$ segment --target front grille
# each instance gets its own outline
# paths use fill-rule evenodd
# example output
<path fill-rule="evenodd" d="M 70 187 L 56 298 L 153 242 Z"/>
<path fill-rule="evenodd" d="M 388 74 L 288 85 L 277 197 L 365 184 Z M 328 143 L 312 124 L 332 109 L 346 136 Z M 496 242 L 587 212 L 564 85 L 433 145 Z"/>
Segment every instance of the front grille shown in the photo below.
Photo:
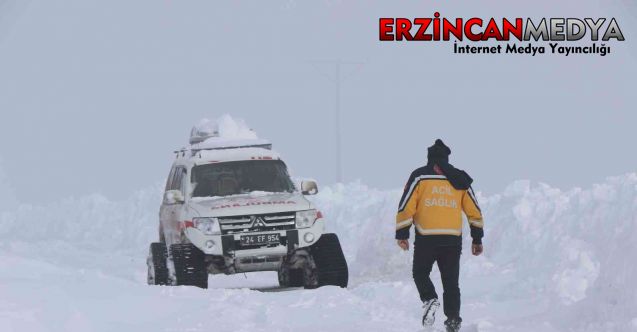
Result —
<path fill-rule="evenodd" d="M 218 217 L 221 228 L 222 234 L 230 234 L 250 232 L 276 231 L 294 229 L 295 227 L 295 213 L 285 212 L 286 213 L 281 213 L 257 215 L 250 215 L 227 217 Z"/>

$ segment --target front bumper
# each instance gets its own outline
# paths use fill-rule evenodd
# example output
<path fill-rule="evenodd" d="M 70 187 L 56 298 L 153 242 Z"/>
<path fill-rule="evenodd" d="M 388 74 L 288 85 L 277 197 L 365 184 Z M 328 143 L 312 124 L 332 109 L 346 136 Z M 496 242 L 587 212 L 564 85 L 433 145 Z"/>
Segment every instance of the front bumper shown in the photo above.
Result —
<path fill-rule="evenodd" d="M 312 226 L 308 228 L 288 230 L 244 233 L 240 233 L 228 235 L 206 235 L 197 229 L 191 227 L 184 230 L 185 234 L 191 243 L 208 255 L 213 255 L 230 257 L 245 258 L 269 256 L 284 256 L 300 248 L 308 247 L 315 243 L 323 233 L 324 229 L 324 219 L 318 219 Z M 263 246 L 257 247 L 242 247 L 240 240 L 241 235 L 273 234 L 278 232 L 280 239 L 280 243 L 276 245 Z"/>

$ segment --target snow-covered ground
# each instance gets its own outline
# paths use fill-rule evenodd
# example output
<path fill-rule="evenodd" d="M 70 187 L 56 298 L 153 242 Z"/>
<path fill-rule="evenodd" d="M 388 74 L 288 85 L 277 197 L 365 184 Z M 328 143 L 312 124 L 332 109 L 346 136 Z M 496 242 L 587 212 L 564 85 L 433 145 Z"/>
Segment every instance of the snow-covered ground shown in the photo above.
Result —
<path fill-rule="evenodd" d="M 395 209 L 400 192 L 375 190 L 359 183 L 324 188 L 314 200 L 327 217 L 329 229 L 339 234 L 350 266 L 350 288 L 327 287 L 315 290 L 278 289 L 275 273 L 210 277 L 210 289 L 150 286 L 145 285 L 147 244 L 157 237 L 157 213 L 162 191 L 158 184 L 120 201 L 111 201 L 99 195 L 66 199 L 48 206 L 23 205 L 0 213 L 0 331 L 354 331 L 419 331 L 420 304 L 411 277 L 411 254 L 399 251 L 393 240 Z M 461 287 L 463 298 L 464 331 L 637 331 L 637 272 L 634 255 L 637 249 L 637 174 L 610 178 L 593 188 L 562 191 L 543 184 L 518 181 L 497 196 L 478 195 L 486 217 L 485 255 L 477 258 L 465 253 L 462 259 Z M 443 319 L 439 316 L 437 326 L 441 328 Z M 434 270 L 437 287 L 441 283 Z"/>

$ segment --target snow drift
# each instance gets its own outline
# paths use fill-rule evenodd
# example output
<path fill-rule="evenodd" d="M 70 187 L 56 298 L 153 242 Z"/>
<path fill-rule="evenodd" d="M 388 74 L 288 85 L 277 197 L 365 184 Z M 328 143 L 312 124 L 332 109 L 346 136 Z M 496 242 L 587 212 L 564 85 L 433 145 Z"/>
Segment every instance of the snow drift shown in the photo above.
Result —
<path fill-rule="evenodd" d="M 630 174 L 611 178 L 588 189 L 575 188 L 564 192 L 548 185 L 520 181 L 513 183 L 501 194 L 486 196 L 477 194 L 485 216 L 485 256 L 475 258 L 466 252 L 463 256 L 461 282 L 465 296 L 474 296 L 495 303 L 520 299 L 534 299 L 543 304 L 542 314 L 557 330 L 615 330 L 620 331 L 637 330 L 637 288 L 633 285 L 637 277 L 637 269 L 631 256 L 637 249 L 637 174 Z M 158 184 L 124 199 L 113 201 L 99 195 L 66 199 L 48 206 L 21 205 L 17 208 L 0 214 L 0 247 L 7 257 L 19 256 L 80 270 L 100 267 L 104 274 L 117 276 L 143 285 L 145 271 L 144 260 L 149 242 L 157 239 L 157 219 L 162 189 Z M 328 230 L 338 233 L 350 266 L 350 289 L 365 296 L 374 296 L 373 285 L 397 282 L 410 287 L 411 270 L 410 265 L 411 253 L 399 252 L 394 241 L 394 215 L 400 194 L 399 190 L 381 191 L 356 183 L 326 187 L 313 200 L 326 216 Z M 472 287 L 485 280 L 497 280 L 497 284 L 488 291 L 478 294 L 471 294 Z M 492 322 L 475 325 L 481 331 L 493 327 Z M 83 252 L 100 259 L 72 258 Z M 465 249 L 469 246 L 469 239 L 465 237 Z"/>
<path fill-rule="evenodd" d="M 533 184 L 528 181 L 518 181 L 509 186 L 503 193 L 486 197 L 478 193 L 478 197 L 485 216 L 485 257 L 475 258 L 466 253 L 462 258 L 462 279 L 466 285 L 468 279 L 496 274 L 508 274 L 512 283 L 494 289 L 486 296 L 494 298 L 519 297 L 544 297 L 548 303 L 553 303 L 552 313 L 554 320 L 564 328 L 599 330 L 613 329 L 624 330 L 637 327 L 629 321 L 637 318 L 637 288 L 633 285 L 637 277 L 637 269 L 631 256 L 637 249 L 637 173 L 608 178 L 604 183 L 595 185 L 589 189 L 576 188 L 565 192 L 545 184 Z M 372 280 L 397 280 L 410 278 L 409 256 L 397 251 L 393 238 L 394 227 L 393 220 L 401 191 L 376 191 L 356 182 L 347 186 L 340 185 L 325 189 L 315 201 L 333 221 L 327 225 L 343 239 L 346 254 L 354 277 L 354 283 Z M 470 238 L 465 236 L 464 248 L 470 247 Z"/>

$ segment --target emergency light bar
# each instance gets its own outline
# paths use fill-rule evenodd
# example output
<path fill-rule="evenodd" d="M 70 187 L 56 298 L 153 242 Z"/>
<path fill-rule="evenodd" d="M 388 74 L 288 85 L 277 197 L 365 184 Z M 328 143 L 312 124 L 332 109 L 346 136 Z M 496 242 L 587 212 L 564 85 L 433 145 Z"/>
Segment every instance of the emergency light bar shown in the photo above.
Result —
<path fill-rule="evenodd" d="M 203 125 L 195 126 L 192 128 L 190 136 L 189 143 L 192 145 L 201 143 L 210 138 L 219 137 L 219 131 L 216 124 L 209 125 L 206 121 Z"/>

